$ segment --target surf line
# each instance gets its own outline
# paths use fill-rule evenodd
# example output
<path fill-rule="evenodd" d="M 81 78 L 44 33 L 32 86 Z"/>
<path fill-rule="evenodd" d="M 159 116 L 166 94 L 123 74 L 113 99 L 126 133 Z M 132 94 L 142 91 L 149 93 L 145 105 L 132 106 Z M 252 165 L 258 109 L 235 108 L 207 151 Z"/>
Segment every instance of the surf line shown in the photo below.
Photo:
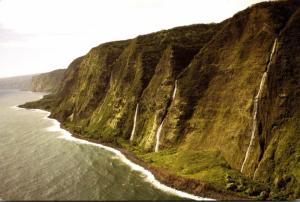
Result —
<path fill-rule="evenodd" d="M 154 187 L 167 193 L 175 195 L 183 198 L 195 200 L 200 201 L 215 201 L 215 199 L 201 197 L 181 191 L 174 188 L 169 187 L 159 182 L 151 172 L 143 167 L 139 165 L 134 163 L 128 159 L 127 159 L 125 155 L 118 150 L 98 143 L 90 142 L 89 141 L 73 137 L 71 133 L 68 131 L 60 127 L 61 123 L 54 119 L 48 117 L 52 114 L 49 112 L 44 110 L 36 109 L 31 109 L 31 111 L 45 114 L 46 115 L 42 118 L 52 121 L 52 126 L 47 128 L 47 131 L 54 132 L 60 132 L 63 134 L 57 138 L 63 139 L 81 144 L 83 144 L 95 146 L 101 148 L 114 154 L 118 157 L 119 157 L 119 160 L 128 165 L 131 169 L 140 173 L 144 175 L 144 180 L 147 182 L 151 183 Z"/>

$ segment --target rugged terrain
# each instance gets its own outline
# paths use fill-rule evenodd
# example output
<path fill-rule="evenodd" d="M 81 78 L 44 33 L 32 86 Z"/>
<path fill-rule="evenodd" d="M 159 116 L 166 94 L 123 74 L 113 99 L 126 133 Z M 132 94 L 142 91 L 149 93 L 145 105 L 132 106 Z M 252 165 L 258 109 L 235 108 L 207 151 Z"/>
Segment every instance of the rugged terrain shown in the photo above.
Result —
<path fill-rule="evenodd" d="M 59 120 L 70 131 L 83 137 L 124 149 L 132 153 L 152 168 L 165 171 L 175 178 L 198 181 L 221 193 L 254 199 L 294 199 L 300 197 L 300 32 L 300 1 L 285 1 L 260 3 L 249 8 L 218 24 L 201 24 L 175 28 L 137 37 L 133 39 L 106 43 L 94 48 L 84 56 L 76 59 L 70 64 L 56 93 L 46 96 L 40 101 L 26 104 L 22 107 L 45 109 L 52 112 L 51 116 Z M 191 183 L 184 186 L 173 183 L 167 178 L 159 177 L 166 183 L 204 197 L 204 193 Z"/>
<path fill-rule="evenodd" d="M 30 89 L 31 82 L 33 75 L 27 75 L 25 76 L 19 76 L 3 78 L 0 78 L 0 89 L 17 89 L 26 90 L 30 90 Z"/>
<path fill-rule="evenodd" d="M 64 76 L 65 69 L 60 69 L 37 75 L 32 77 L 31 85 L 30 87 L 31 91 L 36 92 L 56 92 L 60 86 L 63 78 Z"/>
<path fill-rule="evenodd" d="M 59 87 L 60 87 L 62 80 L 64 76 L 65 69 L 60 69 L 49 72 L 40 74 L 21 76 L 20 76 L 5 78 L 0 78 L 0 89 L 10 89 L 29 90 L 35 92 L 49 92 L 53 93 L 57 92 Z"/>

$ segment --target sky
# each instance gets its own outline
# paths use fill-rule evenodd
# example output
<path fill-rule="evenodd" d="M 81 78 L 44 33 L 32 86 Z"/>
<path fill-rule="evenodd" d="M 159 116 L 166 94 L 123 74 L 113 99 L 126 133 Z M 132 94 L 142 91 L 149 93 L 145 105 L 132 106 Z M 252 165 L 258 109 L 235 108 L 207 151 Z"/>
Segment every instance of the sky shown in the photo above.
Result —
<path fill-rule="evenodd" d="M 7 77 L 12 76 L 46 72 L 56 69 L 65 68 L 76 58 L 85 54 L 93 47 L 105 42 L 133 38 L 139 35 L 179 26 L 202 23 L 220 22 L 234 15 L 235 13 L 263 0 L 0 0 L 0 77 Z"/>

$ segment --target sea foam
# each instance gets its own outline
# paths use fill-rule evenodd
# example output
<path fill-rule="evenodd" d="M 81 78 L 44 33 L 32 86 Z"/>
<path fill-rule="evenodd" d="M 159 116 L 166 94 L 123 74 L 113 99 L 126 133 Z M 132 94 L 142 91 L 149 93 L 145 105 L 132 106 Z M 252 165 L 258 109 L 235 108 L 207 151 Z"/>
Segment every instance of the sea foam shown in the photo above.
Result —
<path fill-rule="evenodd" d="M 22 109 L 23 108 L 19 108 L 18 105 L 13 106 L 9 107 L 15 111 L 18 111 Z"/>
<path fill-rule="evenodd" d="M 150 183 L 155 187 L 165 192 L 184 198 L 195 200 L 205 201 L 209 201 L 215 200 L 210 198 L 205 198 L 190 194 L 173 188 L 167 186 L 159 182 L 152 173 L 141 166 L 132 162 L 123 154 L 118 150 L 104 145 L 73 137 L 71 133 L 68 131 L 60 127 L 60 122 L 54 119 L 48 117 L 51 113 L 43 110 L 35 109 L 31 111 L 42 113 L 45 114 L 44 118 L 49 120 L 52 122 L 52 126 L 47 128 L 47 131 L 54 132 L 59 132 L 63 135 L 57 137 L 63 139 L 77 143 L 95 146 L 106 150 L 116 155 L 120 161 L 121 160 L 124 163 L 128 165 L 132 170 L 139 172 L 144 176 L 145 181 Z"/>

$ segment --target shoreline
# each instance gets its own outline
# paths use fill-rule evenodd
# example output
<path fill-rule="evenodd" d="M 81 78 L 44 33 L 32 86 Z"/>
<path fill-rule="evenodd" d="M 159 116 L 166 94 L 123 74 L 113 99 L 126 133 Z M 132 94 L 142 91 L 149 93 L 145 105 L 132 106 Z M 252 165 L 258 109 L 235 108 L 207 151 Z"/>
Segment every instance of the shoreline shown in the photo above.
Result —
<path fill-rule="evenodd" d="M 51 112 L 45 110 L 37 109 L 28 109 L 28 110 L 32 111 L 46 114 L 42 119 L 47 119 L 52 121 L 52 126 L 46 128 L 47 131 L 52 132 L 60 132 L 63 134 L 56 138 L 64 139 L 69 141 L 73 141 L 80 144 L 86 144 L 94 146 L 99 147 L 116 155 L 119 159 L 121 161 L 127 165 L 133 170 L 138 172 L 145 176 L 144 181 L 149 183 L 156 188 L 162 191 L 179 197 L 185 199 L 189 199 L 201 201 L 226 200 L 245 200 L 250 199 L 230 194 L 231 193 L 226 193 L 216 190 L 211 186 L 207 184 L 200 182 L 199 180 L 187 178 L 170 174 L 168 171 L 151 166 L 146 163 L 137 157 L 133 152 L 117 147 L 113 144 L 103 143 L 98 140 L 88 138 L 70 131 L 61 123 L 57 120 L 53 118 L 50 118 Z M 18 106 L 14 106 L 15 109 L 27 109 Z"/>
<path fill-rule="evenodd" d="M 119 151 L 123 155 L 130 161 L 148 171 L 154 176 L 155 180 L 159 181 L 159 183 L 177 191 L 185 193 L 199 198 L 204 198 L 202 199 L 193 199 L 195 200 L 211 201 L 220 200 L 249 200 L 249 198 L 241 197 L 234 195 L 224 193 L 216 190 L 208 184 L 203 183 L 198 180 L 189 178 L 185 178 L 180 176 L 176 176 L 169 173 L 168 171 L 149 165 L 137 157 L 134 153 L 123 148 L 119 148 L 114 145 L 106 143 L 101 143 L 100 141 L 88 138 L 77 134 L 71 133 L 73 137 L 82 140 L 112 148 Z M 63 130 L 66 130 L 65 127 L 62 126 Z M 176 195 L 182 197 L 182 196 L 175 194 Z M 161 190 L 163 189 L 157 188 Z M 187 198 L 192 199 L 194 198 Z"/>
<path fill-rule="evenodd" d="M 121 161 L 127 165 L 133 170 L 138 172 L 145 176 L 144 181 L 149 183 L 156 188 L 162 191 L 179 197 L 185 199 L 190 199 L 200 201 L 213 201 L 217 199 L 203 197 L 188 193 L 169 186 L 164 183 L 161 183 L 153 171 L 154 169 L 149 168 L 145 163 L 137 158 L 131 153 L 125 150 L 120 148 L 116 148 L 115 146 L 101 143 L 98 141 L 89 139 L 76 134 L 75 135 L 67 130 L 63 126 L 60 122 L 55 119 L 48 117 L 52 114 L 46 110 L 36 109 L 29 109 L 30 111 L 42 113 L 46 114 L 42 119 L 47 119 L 53 122 L 52 126 L 45 129 L 51 132 L 60 132 L 63 134 L 57 138 L 63 139 L 81 144 L 86 144 L 94 146 L 99 147 L 116 155 L 119 159 Z M 16 108 L 23 109 L 27 108 L 23 108 L 16 106 Z"/>

